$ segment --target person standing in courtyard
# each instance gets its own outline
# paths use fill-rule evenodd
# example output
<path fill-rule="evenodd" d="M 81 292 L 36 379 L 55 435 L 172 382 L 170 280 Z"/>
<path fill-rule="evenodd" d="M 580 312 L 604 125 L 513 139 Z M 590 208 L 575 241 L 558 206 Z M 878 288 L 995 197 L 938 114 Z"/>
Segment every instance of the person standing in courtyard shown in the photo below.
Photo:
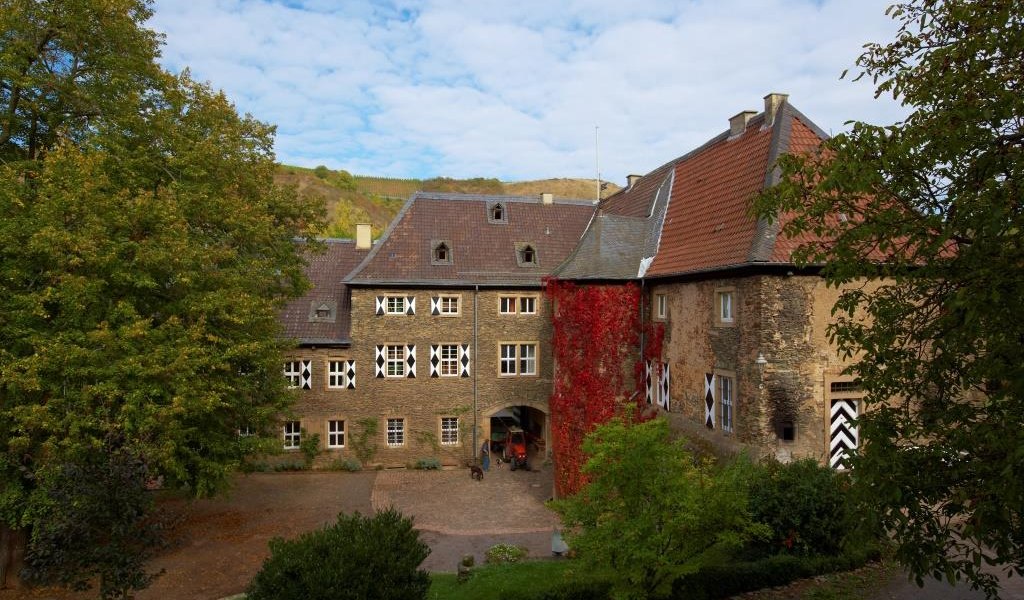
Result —
<path fill-rule="evenodd" d="M 482 467 L 484 471 L 488 471 L 490 464 L 490 444 L 488 440 L 485 440 L 481 447 L 481 459 Z"/>

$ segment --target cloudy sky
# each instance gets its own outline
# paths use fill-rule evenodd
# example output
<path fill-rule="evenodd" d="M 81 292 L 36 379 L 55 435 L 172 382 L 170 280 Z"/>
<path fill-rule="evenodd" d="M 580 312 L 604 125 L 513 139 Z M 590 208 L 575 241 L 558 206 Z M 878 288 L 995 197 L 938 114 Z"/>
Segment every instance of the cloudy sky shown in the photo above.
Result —
<path fill-rule="evenodd" d="M 897 26 L 883 13 L 890 0 L 466 0 L 384 1 L 350 0 L 157 0 L 150 26 L 166 35 L 162 63 L 174 72 L 189 67 L 195 77 L 225 91 L 239 109 L 278 126 L 276 150 L 280 162 L 310 167 L 322 164 L 360 174 L 399 177 L 497 177 L 505 181 L 557 177 L 595 177 L 595 149 L 599 149 L 601 177 L 622 184 L 627 174 L 646 172 L 690 150 L 727 128 L 727 118 L 744 109 L 762 110 L 764 94 L 778 91 L 827 131 L 838 132 L 852 119 L 887 125 L 901 117 L 901 108 L 889 98 L 874 100 L 872 84 L 838 79 L 845 68 L 851 70 L 864 42 L 890 40 Z"/>

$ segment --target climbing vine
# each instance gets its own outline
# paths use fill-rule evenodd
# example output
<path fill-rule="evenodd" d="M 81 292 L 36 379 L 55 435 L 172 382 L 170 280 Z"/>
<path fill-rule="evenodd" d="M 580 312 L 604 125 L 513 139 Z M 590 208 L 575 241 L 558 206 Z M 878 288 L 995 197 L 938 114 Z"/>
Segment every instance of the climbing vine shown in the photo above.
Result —
<path fill-rule="evenodd" d="M 641 314 L 641 291 L 637 285 L 579 285 L 557 280 L 549 280 L 545 288 L 553 306 L 553 356 L 556 368 L 553 394 L 550 403 L 556 492 L 561 496 L 572 495 L 587 482 L 580 470 L 586 459 L 581 448 L 583 438 L 596 426 L 623 412 L 626 406 L 638 407 L 631 413 L 639 420 L 646 414 L 644 360 L 651 360 L 653 365 L 660 366 L 662 327 L 647 325 Z"/>

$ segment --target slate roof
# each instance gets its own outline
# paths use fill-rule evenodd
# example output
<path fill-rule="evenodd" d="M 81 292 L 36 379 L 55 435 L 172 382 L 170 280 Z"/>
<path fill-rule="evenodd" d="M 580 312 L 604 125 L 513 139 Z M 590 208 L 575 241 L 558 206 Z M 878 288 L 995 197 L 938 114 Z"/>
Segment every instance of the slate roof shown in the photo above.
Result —
<path fill-rule="evenodd" d="M 367 257 L 347 279 L 348 285 L 428 285 L 461 286 L 467 285 L 536 287 L 572 252 L 595 212 L 595 203 L 585 200 L 557 199 L 551 204 L 544 204 L 536 197 L 417 192 L 409 200 Z M 451 264 L 438 264 L 433 258 L 433 247 L 442 240 L 451 250 Z M 516 251 L 527 244 L 536 251 L 536 266 L 521 266 Z M 505 222 L 495 223 L 489 217 L 489 211 L 497 202 L 503 205 Z"/>
<path fill-rule="evenodd" d="M 319 253 L 305 252 L 308 265 L 305 271 L 312 284 L 311 289 L 303 296 L 287 303 L 280 316 L 284 337 L 298 340 L 300 345 L 320 345 L 325 346 L 350 345 L 350 294 L 343 280 L 369 253 L 369 249 L 357 250 L 353 240 L 325 239 L 325 252 Z M 331 316 L 323 318 L 316 317 L 316 309 L 326 305 L 332 312 Z"/>
<path fill-rule="evenodd" d="M 811 151 L 829 136 L 787 102 L 782 103 L 772 126 L 766 129 L 764 112 L 749 119 L 743 134 L 731 137 L 728 129 L 698 148 L 648 173 L 629 187 L 602 201 L 578 249 L 555 274 L 564 279 L 621 279 L 702 273 L 758 264 L 788 264 L 799 240 L 779 238 L 779 224 L 755 220 L 747 214 L 749 203 L 756 194 L 777 182 L 776 159 L 783 153 Z"/>

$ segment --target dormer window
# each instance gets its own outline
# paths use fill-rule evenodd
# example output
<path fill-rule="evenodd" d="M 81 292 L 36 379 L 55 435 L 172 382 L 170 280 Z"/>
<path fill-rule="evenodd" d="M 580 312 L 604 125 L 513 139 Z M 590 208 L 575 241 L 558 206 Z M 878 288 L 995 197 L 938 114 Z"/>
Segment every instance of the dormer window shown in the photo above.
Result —
<path fill-rule="evenodd" d="M 517 264 L 522 267 L 532 267 L 537 266 L 538 262 L 536 250 L 532 244 L 526 243 L 520 243 L 516 245 Z"/>
<path fill-rule="evenodd" d="M 449 265 L 453 263 L 452 249 L 451 242 L 447 240 L 431 240 L 431 265 Z"/>
<path fill-rule="evenodd" d="M 337 302 L 332 300 L 313 300 L 310 305 L 310 310 L 308 316 L 308 322 L 327 322 L 332 323 L 336 321 L 337 307 Z"/>
<path fill-rule="evenodd" d="M 488 203 L 488 222 L 494 224 L 505 224 L 508 222 L 507 207 L 502 202 Z"/>
<path fill-rule="evenodd" d="M 317 318 L 322 319 L 329 318 L 331 313 L 331 309 L 326 304 L 322 304 L 316 308 L 315 313 Z"/>

